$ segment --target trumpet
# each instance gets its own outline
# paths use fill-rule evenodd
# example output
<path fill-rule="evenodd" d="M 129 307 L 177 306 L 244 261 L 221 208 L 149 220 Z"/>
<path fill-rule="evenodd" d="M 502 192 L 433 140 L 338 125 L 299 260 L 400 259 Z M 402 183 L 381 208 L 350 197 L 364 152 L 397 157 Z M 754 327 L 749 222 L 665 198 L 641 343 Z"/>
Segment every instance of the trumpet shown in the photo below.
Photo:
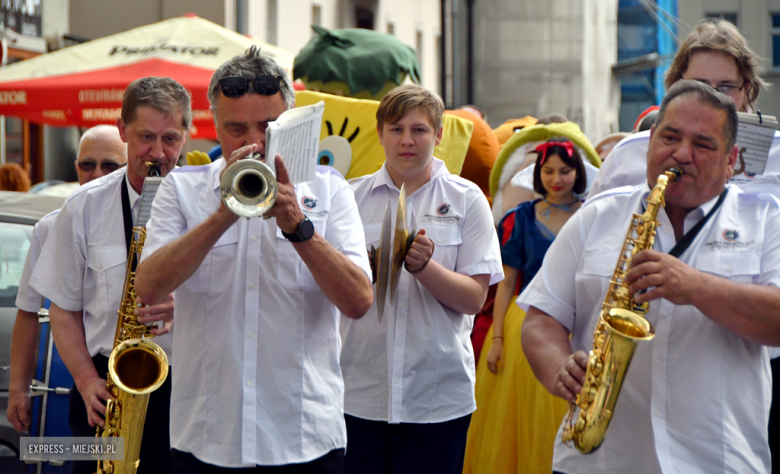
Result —
<path fill-rule="evenodd" d="M 271 168 L 262 161 L 260 153 L 254 153 L 250 157 L 235 162 L 226 169 L 220 181 L 220 191 L 223 203 L 236 215 L 249 218 L 263 215 L 272 208 L 276 200 L 278 188 L 276 177 Z"/>

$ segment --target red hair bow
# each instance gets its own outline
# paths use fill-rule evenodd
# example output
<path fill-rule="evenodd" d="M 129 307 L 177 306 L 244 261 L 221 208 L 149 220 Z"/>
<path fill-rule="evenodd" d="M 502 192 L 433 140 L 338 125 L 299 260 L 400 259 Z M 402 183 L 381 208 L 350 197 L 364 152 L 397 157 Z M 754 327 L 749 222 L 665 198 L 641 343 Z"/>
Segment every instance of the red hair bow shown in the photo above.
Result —
<path fill-rule="evenodd" d="M 539 167 L 543 165 L 546 159 L 549 148 L 554 147 L 560 147 L 565 149 L 567 153 L 567 157 L 571 158 L 573 153 L 573 143 L 570 141 L 562 142 L 548 141 L 537 146 L 535 151 L 541 155 L 541 159 L 539 163 Z"/>

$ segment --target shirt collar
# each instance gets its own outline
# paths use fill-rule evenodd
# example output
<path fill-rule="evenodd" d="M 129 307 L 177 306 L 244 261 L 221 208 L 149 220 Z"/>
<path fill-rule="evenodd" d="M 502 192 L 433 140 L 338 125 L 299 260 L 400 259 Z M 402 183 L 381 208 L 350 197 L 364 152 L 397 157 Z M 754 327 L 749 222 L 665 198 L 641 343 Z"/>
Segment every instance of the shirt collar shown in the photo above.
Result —
<path fill-rule="evenodd" d="M 391 189 L 394 189 L 400 192 L 400 189 L 396 187 L 387 170 L 387 163 L 385 162 L 380 169 L 372 187 L 372 190 L 385 185 Z M 451 174 L 446 167 L 444 162 L 436 157 L 432 157 L 431 170 L 431 179 L 424 185 L 419 189 L 421 189 L 427 186 L 436 179 L 442 176 Z"/>
<path fill-rule="evenodd" d="M 697 216 L 697 221 L 708 213 L 715 205 L 720 195 L 720 193 L 708 201 L 702 204 L 698 207 L 689 212 L 686 219 L 690 216 Z M 646 209 L 647 205 L 646 202 L 651 190 L 647 181 L 645 187 L 646 189 L 643 195 L 642 202 L 642 208 Z"/>

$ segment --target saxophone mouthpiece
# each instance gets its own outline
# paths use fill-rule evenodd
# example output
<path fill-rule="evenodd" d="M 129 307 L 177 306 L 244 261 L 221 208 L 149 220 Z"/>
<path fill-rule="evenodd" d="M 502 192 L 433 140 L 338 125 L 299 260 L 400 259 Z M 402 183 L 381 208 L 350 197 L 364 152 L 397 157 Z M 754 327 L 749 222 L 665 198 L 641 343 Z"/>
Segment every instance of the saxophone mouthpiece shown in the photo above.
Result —
<path fill-rule="evenodd" d="M 679 179 L 684 173 L 683 172 L 680 168 L 676 167 L 673 167 L 668 170 L 667 169 L 667 173 L 670 173 L 674 176 L 669 176 L 669 182 L 672 182 Z"/>
<path fill-rule="evenodd" d="M 160 177 L 161 175 L 160 169 L 161 167 L 160 163 L 156 162 L 149 161 L 144 163 L 149 167 L 148 177 Z"/>

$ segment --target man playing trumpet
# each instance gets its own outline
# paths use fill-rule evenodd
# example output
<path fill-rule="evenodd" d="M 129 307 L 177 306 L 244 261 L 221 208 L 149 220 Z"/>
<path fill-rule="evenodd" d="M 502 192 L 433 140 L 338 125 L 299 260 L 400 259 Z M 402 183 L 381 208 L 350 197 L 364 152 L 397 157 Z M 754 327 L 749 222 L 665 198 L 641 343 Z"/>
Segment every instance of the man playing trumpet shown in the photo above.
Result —
<path fill-rule="evenodd" d="M 176 358 L 188 363 L 174 366 L 170 424 L 175 473 L 233 472 L 233 468 L 250 468 L 262 473 L 266 467 L 297 464 L 295 472 L 341 473 L 347 434 L 343 417 L 343 384 L 339 367 L 338 313 L 360 319 L 372 302 L 370 271 L 360 219 L 352 190 L 334 169 L 320 167 L 315 181 L 291 185 L 282 157 L 265 156 L 266 125 L 295 104 L 292 86 L 284 70 L 253 47 L 219 67 L 210 81 L 209 98 L 225 160 L 175 171 L 164 181 L 155 199 L 135 288 L 145 302 L 156 302 L 176 288 Z M 220 178 L 228 166 L 255 153 L 276 162 L 278 185 L 276 202 L 263 218 L 241 219 L 221 202 Z"/>

